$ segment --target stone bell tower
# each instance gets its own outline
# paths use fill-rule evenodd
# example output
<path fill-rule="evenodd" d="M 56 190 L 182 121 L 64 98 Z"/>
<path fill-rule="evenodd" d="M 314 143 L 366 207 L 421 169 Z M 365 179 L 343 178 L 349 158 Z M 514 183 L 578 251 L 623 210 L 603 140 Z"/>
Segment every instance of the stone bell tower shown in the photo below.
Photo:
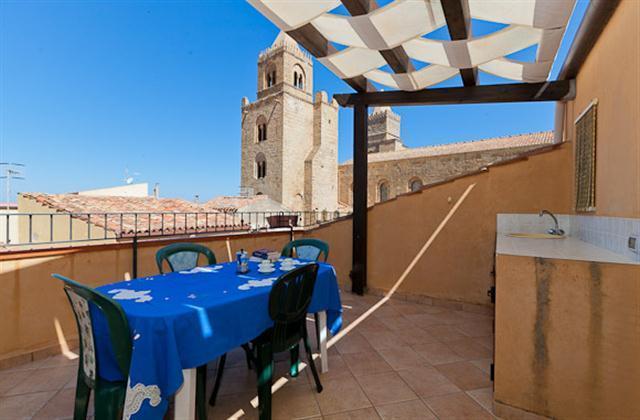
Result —
<path fill-rule="evenodd" d="M 404 149 L 405 147 L 400 138 L 400 133 L 401 117 L 397 114 L 389 107 L 374 107 L 368 118 L 368 153 L 395 151 Z"/>
<path fill-rule="evenodd" d="M 326 93 L 318 92 L 314 102 L 313 89 L 313 65 L 311 57 L 300 49 L 294 40 L 282 31 L 271 46 L 259 55 L 258 66 L 257 100 L 251 103 L 246 97 L 242 99 L 242 151 L 241 186 L 244 191 L 255 194 L 265 194 L 292 210 L 335 210 L 337 206 L 337 144 L 338 106 L 335 101 L 329 102 Z"/>

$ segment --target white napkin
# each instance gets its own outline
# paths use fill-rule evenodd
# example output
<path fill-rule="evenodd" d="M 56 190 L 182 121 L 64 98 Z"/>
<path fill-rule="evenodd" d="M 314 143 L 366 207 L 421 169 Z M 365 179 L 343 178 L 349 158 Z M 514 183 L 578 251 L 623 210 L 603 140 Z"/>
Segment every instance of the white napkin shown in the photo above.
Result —
<path fill-rule="evenodd" d="M 254 288 L 261 287 L 268 287 L 272 285 L 275 280 L 278 278 L 274 277 L 273 278 L 269 278 L 260 280 L 249 280 L 248 283 L 243 284 L 239 286 L 238 287 L 239 290 L 244 290 L 242 291 L 250 290 L 253 286 Z"/>
<path fill-rule="evenodd" d="M 206 273 L 215 273 L 220 269 L 223 267 L 219 265 L 220 266 L 210 267 L 196 267 L 190 270 L 181 271 L 178 273 L 185 274 Z"/>

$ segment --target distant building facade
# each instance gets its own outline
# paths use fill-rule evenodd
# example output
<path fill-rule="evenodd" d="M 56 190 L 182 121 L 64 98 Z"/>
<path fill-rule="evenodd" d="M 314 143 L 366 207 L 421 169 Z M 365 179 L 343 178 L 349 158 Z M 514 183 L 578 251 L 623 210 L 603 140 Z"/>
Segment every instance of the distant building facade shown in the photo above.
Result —
<path fill-rule="evenodd" d="M 368 205 L 387 200 L 404 193 L 418 190 L 424 186 L 467 173 L 479 170 L 489 164 L 516 157 L 521 153 L 553 144 L 554 140 L 553 131 L 503 137 L 415 148 L 398 147 L 392 151 L 368 154 Z M 353 162 L 349 160 L 339 165 L 339 200 L 342 205 L 348 207 L 352 205 L 353 182 Z M 371 117 L 379 118 L 374 112 Z M 392 113 L 388 108 L 384 113 Z"/>
<path fill-rule="evenodd" d="M 352 203 L 353 164 L 350 160 L 338 165 L 337 156 L 338 130 L 338 105 L 323 92 L 313 93 L 313 64 L 310 56 L 302 51 L 293 39 L 281 31 L 272 46 L 259 55 L 257 100 L 251 103 L 246 97 L 242 99 L 242 148 L 241 189 L 246 196 L 266 195 L 286 208 L 295 211 L 349 211 Z M 553 134 L 549 132 L 537 133 L 420 148 L 406 148 L 401 138 L 401 117 L 388 107 L 373 108 L 368 118 L 368 205 L 384 201 L 406 192 L 419 189 L 426 185 L 477 170 L 491 163 L 514 157 L 523 152 L 553 143 Z"/>
<path fill-rule="evenodd" d="M 109 196 L 132 197 L 149 197 L 148 188 L 148 183 L 136 183 L 134 184 L 129 184 L 103 188 L 81 191 L 77 192 L 78 195 L 91 196 Z"/>
<path fill-rule="evenodd" d="M 311 57 L 302 51 L 288 35 L 281 32 L 270 48 L 260 54 L 258 61 L 258 83 L 257 100 L 251 103 L 246 97 L 242 99 L 242 125 L 241 188 L 251 194 L 265 195 L 294 211 L 328 210 L 333 211 L 337 209 L 338 203 L 337 177 L 338 103 L 329 100 L 325 92 L 313 93 L 313 69 Z"/>

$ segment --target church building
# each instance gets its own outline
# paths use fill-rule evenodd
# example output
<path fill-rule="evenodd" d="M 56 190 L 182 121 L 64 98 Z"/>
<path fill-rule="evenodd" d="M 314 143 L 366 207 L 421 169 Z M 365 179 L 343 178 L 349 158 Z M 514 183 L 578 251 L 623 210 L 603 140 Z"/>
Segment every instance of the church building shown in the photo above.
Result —
<path fill-rule="evenodd" d="M 352 204 L 353 163 L 349 160 L 338 165 L 338 104 L 322 91 L 313 93 L 313 63 L 311 57 L 300 49 L 292 38 L 281 31 L 271 47 L 259 54 L 258 65 L 257 99 L 251 103 L 246 97 L 242 99 L 242 149 L 241 188 L 245 196 L 266 195 L 283 210 L 304 211 L 348 211 Z M 481 169 L 490 164 L 513 158 L 537 148 L 553 144 L 552 132 L 543 132 L 407 149 L 401 138 L 401 117 L 388 107 L 372 108 L 368 119 L 368 205 L 384 201 L 401 194 L 417 190 L 425 186 Z"/>
<path fill-rule="evenodd" d="M 322 210 L 335 211 L 338 207 L 338 157 L 337 152 L 338 130 L 338 105 L 335 100 L 329 101 L 326 92 L 313 93 L 313 67 L 311 57 L 300 49 L 293 39 L 281 31 L 271 47 L 261 53 L 258 59 L 257 101 L 250 102 L 246 97 L 242 99 L 242 150 L 241 187 L 245 194 L 266 195 L 291 210 L 298 211 Z"/>

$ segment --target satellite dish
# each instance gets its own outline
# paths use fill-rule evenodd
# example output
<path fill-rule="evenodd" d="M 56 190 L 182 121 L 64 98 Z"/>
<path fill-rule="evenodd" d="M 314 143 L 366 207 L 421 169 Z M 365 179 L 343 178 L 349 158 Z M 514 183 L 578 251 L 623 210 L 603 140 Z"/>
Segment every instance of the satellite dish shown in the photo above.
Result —
<path fill-rule="evenodd" d="M 141 174 L 138 172 L 133 172 L 130 176 L 128 168 L 125 168 L 125 173 L 124 182 L 128 185 L 132 184 L 134 182 L 134 178 L 135 176 L 139 176 Z"/>

